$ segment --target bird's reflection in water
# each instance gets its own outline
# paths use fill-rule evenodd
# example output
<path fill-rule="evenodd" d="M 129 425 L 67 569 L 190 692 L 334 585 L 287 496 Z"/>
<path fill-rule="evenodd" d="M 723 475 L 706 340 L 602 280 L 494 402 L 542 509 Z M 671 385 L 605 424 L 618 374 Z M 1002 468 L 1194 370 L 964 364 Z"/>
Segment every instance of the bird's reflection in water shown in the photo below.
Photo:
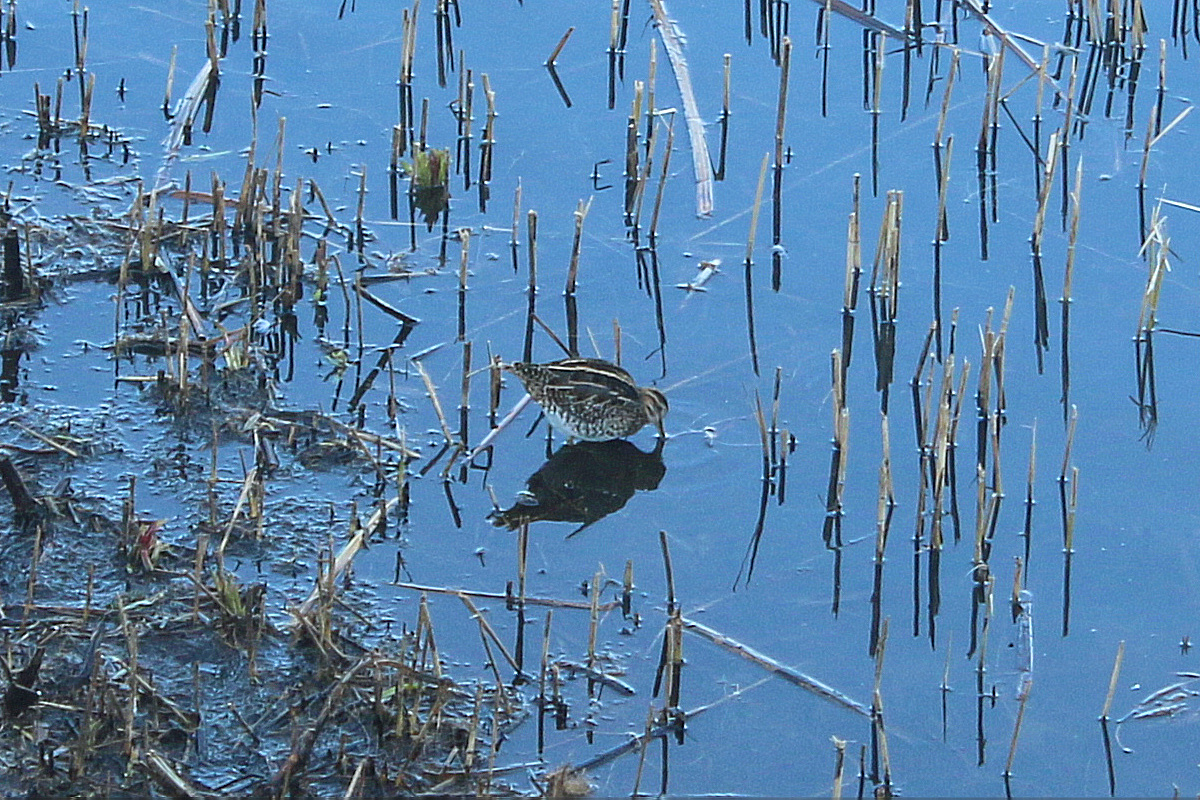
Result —
<path fill-rule="evenodd" d="M 563 446 L 526 481 L 527 488 L 518 494 L 516 503 L 507 510 L 496 510 L 490 517 L 494 525 L 512 530 L 524 524 L 541 520 L 583 523 L 571 535 L 578 533 L 597 521 L 623 507 L 636 490 L 650 491 L 657 488 L 666 470 L 661 454 L 663 441 L 661 437 L 652 452 L 644 452 L 626 440 L 595 442 L 585 441 Z"/>

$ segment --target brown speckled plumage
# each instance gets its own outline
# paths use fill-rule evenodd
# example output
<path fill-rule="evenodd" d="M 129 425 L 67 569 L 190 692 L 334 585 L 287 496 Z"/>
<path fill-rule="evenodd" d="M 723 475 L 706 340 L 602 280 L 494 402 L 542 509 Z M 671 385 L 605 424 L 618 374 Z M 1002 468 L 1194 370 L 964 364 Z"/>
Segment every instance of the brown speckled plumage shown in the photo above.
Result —
<path fill-rule="evenodd" d="M 623 368 L 602 359 L 572 358 L 543 364 L 520 362 L 507 364 L 506 368 L 519 378 L 534 401 L 539 404 L 552 424 L 571 435 L 584 440 L 599 441 L 631 436 L 647 424 L 654 424 L 665 438 L 662 420 L 668 409 L 668 403 L 661 391 L 652 387 L 639 387 Z"/>

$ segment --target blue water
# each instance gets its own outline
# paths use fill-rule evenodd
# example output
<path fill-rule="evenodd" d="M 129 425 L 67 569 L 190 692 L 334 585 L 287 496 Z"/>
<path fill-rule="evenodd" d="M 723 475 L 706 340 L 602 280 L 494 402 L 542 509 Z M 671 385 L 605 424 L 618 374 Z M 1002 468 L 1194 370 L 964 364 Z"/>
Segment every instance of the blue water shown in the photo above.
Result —
<path fill-rule="evenodd" d="M 740 3 L 675 3 L 700 110 L 710 124 L 720 113 L 723 53 L 734 56 L 729 162 L 712 217 L 697 220 L 684 121 L 679 117 L 657 241 L 667 345 L 660 355 L 652 298 L 641 290 L 620 207 L 626 114 L 657 34 L 644 4 L 633 3 L 626 68 L 614 111 L 606 109 L 608 18 L 606 4 L 529 2 L 466 5 L 454 38 L 475 78 L 475 154 L 484 113 L 481 73 L 488 73 L 499 111 L 491 200 L 486 214 L 456 177 L 450 228 L 472 228 L 467 324 L 477 368 L 490 351 L 515 360 L 523 344 L 526 272 L 513 273 L 507 248 L 514 190 L 539 214 L 539 315 L 563 334 L 563 298 L 576 202 L 594 198 L 584 231 L 578 294 L 581 353 L 613 358 L 613 319 L 621 321 L 623 363 L 638 380 L 664 388 L 671 402 L 663 482 L 573 538 L 571 523 L 534 523 L 529 552 L 529 595 L 574 600 L 599 568 L 616 581 L 633 561 L 640 628 L 609 612 L 597 639 L 639 693 L 589 706 L 583 680 L 568 684 L 571 728 L 547 734 L 546 765 L 581 761 L 644 730 L 659 651 L 666 592 L 658 532 L 667 531 L 682 613 L 869 705 L 876 666 L 868 654 L 881 439 L 866 290 L 887 190 L 904 191 L 896 370 L 889 419 L 896 508 L 888 542 L 881 609 L 891 623 L 881 684 L 893 783 L 903 795 L 998 795 L 1017 712 L 1018 662 L 1008 603 L 1022 531 L 1031 430 L 1038 430 L 1033 543 L 1026 584 L 1035 599 L 1033 685 L 1012 764 L 1013 794 L 1090 795 L 1108 791 L 1099 717 L 1119 642 L 1127 643 L 1111 716 L 1120 717 L 1181 670 L 1197 670 L 1196 654 L 1179 647 L 1200 612 L 1196 527 L 1194 339 L 1159 335 L 1155 340 L 1160 421 L 1149 445 L 1137 423 L 1134 339 L 1145 280 L 1135 190 L 1157 63 L 1146 60 L 1131 139 L 1095 105 L 1083 142 L 1071 139 L 1070 172 L 1083 157 L 1083 208 L 1073 286 L 1070 399 L 1079 416 L 1070 465 L 1079 469 L 1069 636 L 1062 636 L 1063 559 L 1057 481 L 1066 441 L 1059 381 L 1059 309 L 1066 244 L 1055 183 L 1043 246 L 1052 343 L 1038 374 L 1029 242 L 1035 211 L 1033 156 L 1002 113 L 997 170 L 999 221 L 989 227 L 990 258 L 981 261 L 974 151 L 985 93 L 974 21 L 961 22 L 964 51 L 945 132 L 955 137 L 946 210 L 951 237 L 943 249 L 943 311 L 958 309 L 957 354 L 972 365 L 959 433 L 958 482 L 965 538 L 941 554 L 942 607 L 932 647 L 925 619 L 912 635 L 912 542 L 919 487 L 909 382 L 929 326 L 936 187 L 932 151 L 943 82 L 923 106 L 928 59 L 916 59 L 909 117 L 900 121 L 901 56 L 888 56 L 880 122 L 878 198 L 871 195 L 871 116 L 861 108 L 860 33 L 847 19 L 833 20 L 828 116 L 819 113 L 821 62 L 812 38 L 816 5 L 792 4 L 792 69 L 785 141 L 793 156 L 783 175 L 783 286 L 770 291 L 770 178 L 755 249 L 754 300 L 761 378 L 751 370 L 741 266 L 761 157 L 773 149 L 778 74 L 762 37 L 744 42 Z M 340 20 L 327 8 L 270 7 L 267 94 L 258 113 L 258 163 L 273 168 L 278 118 L 286 116 L 285 187 L 311 177 L 343 221 L 353 220 L 360 169 L 367 169 L 370 274 L 408 250 L 409 230 L 389 219 L 387 172 L 401 37 L 400 10 L 361 7 Z M 847 791 L 856 791 L 860 747 L 871 742 L 869 722 L 775 678 L 692 719 L 684 745 L 670 747 L 670 793 L 815 794 L 830 792 L 835 752 L 830 736 L 847 740 Z M 412 509 L 400 545 L 389 539 L 358 558 L 356 580 L 376 587 L 379 617 L 414 620 L 418 594 L 390 586 L 398 545 L 412 583 L 497 592 L 516 577 L 516 535 L 490 525 L 491 489 L 505 508 L 544 459 L 543 428 L 526 440 L 532 409 L 497 441 L 493 470 L 450 485 L 463 525 L 455 526 L 437 472 L 414 480 Z M 204 60 L 204 3 L 92 8 L 88 68 L 97 74 L 94 117 L 133 138 L 134 162 L 93 164 L 94 176 L 155 178 L 164 161 L 162 101 L 172 44 L 179 45 L 176 98 Z M 973 409 L 987 309 L 997 328 L 1010 286 L 1016 293 L 1006 347 L 1003 501 L 990 557 L 995 599 L 986 645 L 983 712 L 976 717 L 975 657 L 969 658 L 975 494 Z M 863 288 L 847 392 L 851 423 L 838 614 L 831 613 L 834 559 L 821 538 L 832 433 L 829 352 L 840 345 L 845 236 L 855 174 L 862 175 Z M 444 345 L 422 361 L 455 421 L 461 363 L 456 336 L 458 242 L 438 272 L 438 239 L 419 227 L 410 280 L 376 285 L 372 291 L 422 320 L 405 346 L 409 354 Z M 31 82 L 46 90 L 71 62 L 70 15 L 58 8 L 22 6 L 17 69 L 0 76 L 4 158 L 11 165 L 32 148 Z M 165 175 L 206 189 L 213 170 L 235 189 L 251 142 L 249 18 L 225 61 L 214 126 Z M 1123 724 L 1115 771 L 1120 794 L 1195 793 L 1193 710 L 1177 718 Z M 95 325 L 47 310 L 47 362 L 30 371 L 26 403 L 89 405 L 113 400 L 111 380 L 80 383 L 74 365 L 106 369 L 107 358 L 74 343 L 112 334 L 107 289 L 85 295 L 105 316 Z M 761 461 L 754 394 L 769 408 L 775 367 L 783 369 L 778 422 L 795 436 L 783 505 L 771 496 L 752 580 L 733 588 L 758 517 Z M 712 703 L 767 674 L 731 653 L 689 635 L 680 706 L 687 711 Z M 1193 211 L 1165 207 L 1173 259 L 1159 306 L 1162 326 L 1196 331 Z M 440 646 L 459 680 L 490 680 L 476 626 L 457 598 L 430 595 Z M 1149 196 L 1195 203 L 1196 168 L 1190 116 L 1156 145 L 1147 176 Z M 430 98 L 429 144 L 453 148 L 456 124 L 448 109 L 459 73 L 437 88 L 431 3 L 421 5 L 415 96 Z M 310 311 L 301 308 L 300 370 L 281 386 L 281 405 L 344 412 L 348 393 L 323 380 Z M 397 378 L 408 436 L 428 459 L 441 444 L 439 426 L 415 369 Z M 278 480 L 279 494 L 321 492 L 321 510 L 366 498 L 362 474 L 333 472 Z M 1060 2 L 996 8 L 1001 26 L 1050 42 L 1061 36 Z M 85 212 L 91 200 L 24 171 L 12 176 L 44 216 Z M 586 657 L 587 613 L 555 611 L 552 654 L 577 662 Z M 1013 116 L 1029 129 L 1037 84 L 1010 58 L 1003 84 Z M 633 792 L 638 756 L 629 754 L 590 776 L 602 795 Z M 1192 64 L 1169 42 L 1165 121 L 1190 105 L 1179 91 Z M 365 365 L 395 334 L 395 320 L 364 308 Z M 499 765 L 536 758 L 532 717 L 501 746 Z M 574 104 L 566 109 L 541 63 L 572 24 L 557 70 Z M 386 431 L 386 380 L 366 395 L 367 428 Z M 659 108 L 681 104 L 660 41 L 657 90 Z M 486 429 L 486 374 L 473 381 L 472 440 Z M 702 294 L 674 288 L 696 276 L 699 259 L 723 261 Z M 1151 51 L 1171 32 L 1167 7 L 1148 8 Z M 544 616 L 530 609 L 526 667 L 536 669 Z M 502 603 L 477 601 L 511 643 L 516 622 Z M 648 750 L 642 792 L 659 788 L 659 743 Z M 84 181 L 77 155 L 65 148 L 64 179 Z M 561 353 L 539 330 L 534 355 L 548 361 Z M 272 614 L 303 591 L 280 583 Z M 510 379 L 501 412 L 520 396 Z M 1063 117 L 1045 101 L 1047 127 Z M 649 429 L 634 440 L 650 450 Z"/>

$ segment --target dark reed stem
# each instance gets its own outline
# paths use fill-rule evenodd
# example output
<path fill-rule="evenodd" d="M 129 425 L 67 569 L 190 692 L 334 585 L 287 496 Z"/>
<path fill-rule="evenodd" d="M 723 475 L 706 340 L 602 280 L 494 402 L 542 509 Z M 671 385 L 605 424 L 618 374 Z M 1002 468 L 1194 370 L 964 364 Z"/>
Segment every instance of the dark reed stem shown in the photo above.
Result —
<path fill-rule="evenodd" d="M 868 654 L 876 660 L 877 676 L 876 695 L 879 689 L 878 681 L 883 659 L 882 648 L 886 641 L 888 621 L 882 615 L 883 573 L 887 540 L 890 530 L 890 523 L 896 506 L 892 478 L 890 456 L 890 439 L 888 419 L 885 413 L 881 418 L 881 433 L 882 451 L 879 469 L 876 522 L 875 530 L 874 569 L 873 589 L 871 599 L 872 621 L 868 645 Z"/>
<path fill-rule="evenodd" d="M 668 128 L 666 144 L 664 151 L 651 219 L 649 233 L 649 237 L 652 249 L 655 245 L 657 234 L 657 227 L 663 199 L 665 187 L 669 174 L 670 158 L 674 142 L 674 115 L 672 115 Z"/>
<path fill-rule="evenodd" d="M 522 360 L 526 362 L 532 361 L 534 322 L 536 315 L 537 277 L 537 226 L 538 216 L 536 211 L 531 209 L 527 215 L 527 253 L 528 263 L 527 310 L 526 325 Z"/>
<path fill-rule="evenodd" d="M 773 174 L 772 253 L 772 290 L 778 292 L 781 287 L 781 276 L 783 252 L 782 245 L 782 177 L 784 161 L 784 141 L 786 114 L 792 43 L 789 37 L 784 37 L 782 44 L 779 91 L 778 93 Z"/>
<path fill-rule="evenodd" d="M 871 708 L 872 729 L 871 738 L 872 749 L 873 779 L 888 796 L 892 794 L 890 753 L 886 731 L 881 687 L 885 653 L 888 634 L 888 619 L 884 618 L 880 628 L 878 638 L 874 645 L 875 674 Z"/>
<path fill-rule="evenodd" d="M 457 341 L 462 342 L 466 340 L 466 302 L 468 286 L 468 272 L 471 232 L 470 228 L 459 228 L 458 235 L 461 245 L 460 261 L 458 279 L 458 314 Z"/>
<path fill-rule="evenodd" d="M 942 295 L 942 245 L 950 238 L 946 208 L 950 166 L 953 152 L 953 135 L 947 138 L 944 158 L 939 148 L 935 145 L 935 163 L 940 162 L 937 175 L 938 187 L 938 198 L 933 245 L 934 254 L 932 283 L 934 324 L 936 332 L 935 347 L 936 356 L 940 361 L 943 356 Z"/>
<path fill-rule="evenodd" d="M 871 127 L 871 165 L 872 195 L 877 197 L 879 185 L 879 129 L 881 113 L 881 102 L 883 73 L 885 62 L 884 36 L 878 33 L 871 35 L 864 32 L 864 40 L 870 38 L 872 51 L 864 51 L 864 59 L 868 58 L 868 52 L 873 52 L 871 76 L 871 101 L 870 105 Z"/>
<path fill-rule="evenodd" d="M 1099 719 L 1102 729 L 1110 794 L 1110 796 L 1116 796 L 1116 784 L 1115 767 L 1112 755 L 1112 746 L 1108 724 L 1110 711 L 1117 687 L 1125 652 L 1125 640 L 1121 640 L 1118 645 L 1107 692 Z"/>
<path fill-rule="evenodd" d="M 853 180 L 852 207 L 848 220 L 842 315 L 842 374 L 841 379 L 843 386 L 853 351 L 853 338 L 855 314 L 862 275 L 861 216 L 860 200 L 861 176 L 856 173 Z M 845 399 L 844 395 L 841 401 L 844 405 Z"/>
<path fill-rule="evenodd" d="M 718 161 L 718 165 L 714 173 L 715 180 L 722 181 L 725 176 L 727 149 L 730 117 L 731 71 L 731 54 L 727 53 L 723 57 L 724 64 L 722 102 L 722 113 L 720 119 L 720 137 Z"/>
<path fill-rule="evenodd" d="M 640 153 L 638 145 L 644 85 L 641 81 L 634 81 L 634 95 L 626 128 L 625 171 L 625 184 L 624 205 L 626 224 L 632 227 L 636 226 L 634 211 L 637 204 L 639 183 L 641 172 L 639 165 Z"/>

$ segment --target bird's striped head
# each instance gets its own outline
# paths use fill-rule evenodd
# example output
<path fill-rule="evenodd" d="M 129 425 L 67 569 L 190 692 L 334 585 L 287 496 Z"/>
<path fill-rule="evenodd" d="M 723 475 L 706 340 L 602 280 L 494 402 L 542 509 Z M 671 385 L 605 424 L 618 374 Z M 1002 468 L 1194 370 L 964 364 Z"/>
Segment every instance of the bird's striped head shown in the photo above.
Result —
<path fill-rule="evenodd" d="M 640 387 L 639 394 L 649 422 L 657 426 L 661 435 L 665 436 L 663 420 L 669 409 L 669 405 L 665 396 L 659 389 L 652 387 Z"/>

